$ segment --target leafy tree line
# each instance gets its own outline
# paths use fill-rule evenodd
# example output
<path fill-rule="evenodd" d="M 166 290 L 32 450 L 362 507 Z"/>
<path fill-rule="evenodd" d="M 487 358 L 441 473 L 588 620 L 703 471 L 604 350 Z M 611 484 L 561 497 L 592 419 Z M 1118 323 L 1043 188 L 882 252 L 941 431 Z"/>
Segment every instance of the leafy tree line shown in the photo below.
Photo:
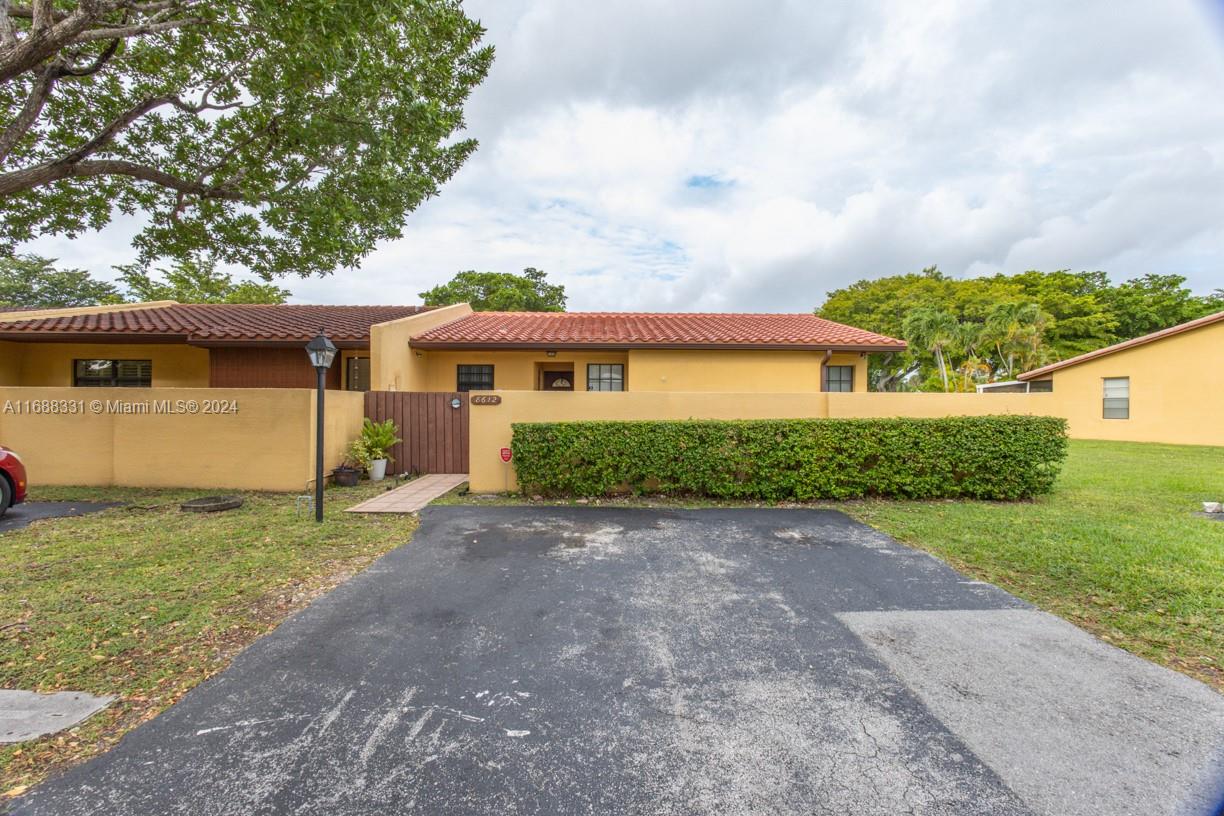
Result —
<path fill-rule="evenodd" d="M 217 269 L 215 262 L 201 257 L 189 258 L 150 273 L 138 264 L 116 266 L 120 274 L 118 284 L 94 279 L 87 270 L 79 269 L 56 269 L 54 260 L 34 255 L 0 257 L 0 312 L 6 307 L 53 308 L 163 300 L 173 300 L 183 303 L 284 303 L 290 292 L 272 284 L 238 280 Z"/>
<path fill-rule="evenodd" d="M 1168 327 L 1224 309 L 1224 289 L 1207 296 L 1194 296 L 1182 276 L 1149 274 L 1113 286 L 1104 272 L 1038 271 L 964 279 L 951 278 L 932 266 L 918 273 L 863 280 L 831 292 L 815 313 L 822 317 L 906 340 L 911 346 L 906 352 L 871 355 L 869 370 L 873 390 L 973 390 L 978 383 L 1010 379 L 1027 370 Z"/>
<path fill-rule="evenodd" d="M 229 274 L 221 272 L 211 258 L 196 255 L 149 273 L 140 263 L 115 266 L 120 275 L 117 283 L 93 279 L 84 269 L 56 269 L 55 260 L 35 255 L 0 257 L 0 307 L 53 308 L 129 302 L 172 300 L 182 303 L 284 303 L 291 292 L 270 283 L 235 279 Z M 465 271 L 419 295 L 426 306 L 441 306 L 468 301 L 476 311 L 564 311 L 567 299 L 563 285 L 548 283 L 545 271 L 530 267 L 520 275 L 509 273 Z"/>

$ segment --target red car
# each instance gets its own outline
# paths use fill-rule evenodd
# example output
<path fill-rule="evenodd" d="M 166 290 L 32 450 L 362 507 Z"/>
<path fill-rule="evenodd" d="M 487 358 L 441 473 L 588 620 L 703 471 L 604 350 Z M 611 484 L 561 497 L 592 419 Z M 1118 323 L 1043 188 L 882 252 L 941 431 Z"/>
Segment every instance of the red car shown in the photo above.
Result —
<path fill-rule="evenodd" d="M 0 515 L 2 515 L 13 505 L 23 502 L 26 498 L 27 480 L 26 472 L 21 459 L 15 452 L 0 446 Z"/>

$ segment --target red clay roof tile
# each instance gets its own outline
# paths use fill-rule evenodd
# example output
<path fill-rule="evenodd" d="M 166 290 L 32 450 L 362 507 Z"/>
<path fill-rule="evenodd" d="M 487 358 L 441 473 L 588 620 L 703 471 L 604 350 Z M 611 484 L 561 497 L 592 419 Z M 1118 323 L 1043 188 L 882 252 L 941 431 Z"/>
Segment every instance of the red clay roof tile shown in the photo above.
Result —
<path fill-rule="evenodd" d="M 902 341 L 806 314 L 616 313 L 565 313 L 481 312 L 433 328 L 412 339 L 412 345 L 422 347 L 465 346 L 496 346 L 710 347 L 825 348 L 863 350 L 898 350 L 906 347 Z"/>
<path fill-rule="evenodd" d="M 283 304 L 176 304 L 168 306 L 80 315 L 0 322 L 0 337 L 11 339 L 69 339 L 73 336 L 139 338 L 173 340 L 204 345 L 231 342 L 306 342 L 322 328 L 337 343 L 368 343 L 371 325 L 402 318 L 427 310 L 419 306 L 339 306 Z"/>

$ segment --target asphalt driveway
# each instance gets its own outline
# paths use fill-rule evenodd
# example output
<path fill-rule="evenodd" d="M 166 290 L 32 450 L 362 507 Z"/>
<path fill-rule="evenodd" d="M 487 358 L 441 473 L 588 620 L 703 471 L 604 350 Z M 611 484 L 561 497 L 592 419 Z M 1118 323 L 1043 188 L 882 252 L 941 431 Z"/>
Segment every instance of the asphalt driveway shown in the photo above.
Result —
<path fill-rule="evenodd" d="M 835 512 L 799 510 L 699 510 L 429 507 L 413 543 L 399 548 L 244 652 L 228 669 L 100 758 L 38 788 L 14 805 L 21 814 L 756 814 L 1204 814 L 1219 774 L 1224 697 L 1190 679 L 1139 660 Z"/>
<path fill-rule="evenodd" d="M 0 533 L 6 532 L 22 528 L 34 521 L 42 519 L 85 515 L 118 506 L 119 502 L 95 502 L 79 501 L 77 502 L 26 502 L 9 508 L 0 518 Z"/>

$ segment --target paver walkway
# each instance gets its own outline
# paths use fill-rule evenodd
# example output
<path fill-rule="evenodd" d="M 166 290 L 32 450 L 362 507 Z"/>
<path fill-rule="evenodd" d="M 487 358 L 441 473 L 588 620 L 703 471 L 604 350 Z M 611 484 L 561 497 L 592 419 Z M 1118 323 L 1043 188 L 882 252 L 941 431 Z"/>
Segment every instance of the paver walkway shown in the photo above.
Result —
<path fill-rule="evenodd" d="M 403 486 L 370 499 L 347 509 L 347 512 L 368 513 L 398 513 L 403 514 L 417 512 L 431 501 L 445 494 L 468 480 L 468 474 L 428 474 L 417 478 Z"/>

